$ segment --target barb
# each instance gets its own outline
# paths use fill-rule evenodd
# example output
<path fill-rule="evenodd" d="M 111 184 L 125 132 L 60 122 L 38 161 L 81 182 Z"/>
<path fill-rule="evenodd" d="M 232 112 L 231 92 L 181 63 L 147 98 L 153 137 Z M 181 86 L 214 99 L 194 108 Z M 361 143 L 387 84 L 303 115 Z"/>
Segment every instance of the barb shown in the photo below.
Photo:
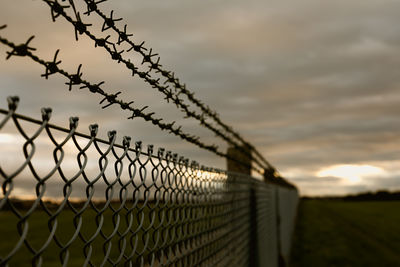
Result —
<path fill-rule="evenodd" d="M 48 2 L 51 7 L 51 14 L 53 22 L 55 22 L 57 17 L 59 17 L 64 10 L 65 9 L 70 7 L 67 5 L 63 5 L 59 4 L 57 0 L 52 1 L 54 2 Z"/>
<path fill-rule="evenodd" d="M 73 25 L 75 26 L 75 37 L 78 42 L 78 34 L 81 35 L 87 31 L 87 27 L 91 26 L 93 24 L 86 24 L 82 22 L 79 11 L 77 14 L 76 12 L 76 21 L 73 21 Z M 66 13 L 62 11 L 61 13 L 62 15 Z"/>
<path fill-rule="evenodd" d="M 87 15 L 91 15 L 89 14 L 97 9 L 97 5 L 100 3 L 107 1 L 105 0 L 101 0 L 97 1 L 93 0 L 88 0 L 87 3 L 87 11 L 83 14 Z"/>
<path fill-rule="evenodd" d="M 69 91 L 73 90 L 72 89 L 72 86 L 81 84 L 82 79 L 81 78 L 82 75 L 81 70 L 82 65 L 81 63 L 78 67 L 77 72 L 76 74 L 73 74 L 69 76 L 69 82 L 65 83 L 65 84 L 69 86 Z"/>
<path fill-rule="evenodd" d="M 78 68 L 77 74 L 71 74 L 58 67 L 58 64 L 62 61 L 57 61 L 59 50 L 56 51 L 53 61 L 48 62 L 41 59 L 29 51 L 37 50 L 36 49 L 28 47 L 29 42 L 34 38 L 31 36 L 25 44 L 17 45 L 0 36 L 0 42 L 8 46 L 13 49 L 12 52 L 7 52 L 8 55 L 7 60 L 11 55 L 26 56 L 38 63 L 42 65 L 46 68 L 45 74 L 40 76 L 47 78 L 50 75 L 57 73 L 61 74 L 69 80 L 67 84 L 71 91 L 72 86 L 82 84 L 81 89 L 87 89 L 91 92 L 103 96 L 103 100 L 101 100 L 100 104 L 107 102 L 102 108 L 106 108 L 114 104 L 119 105 L 121 109 L 130 111 L 133 114 L 127 119 L 133 119 L 137 117 L 143 118 L 146 121 L 148 121 L 162 130 L 167 131 L 186 141 L 187 141 L 201 148 L 209 151 L 221 157 L 228 158 L 237 162 L 240 164 L 246 165 L 246 164 L 236 159 L 232 158 L 225 153 L 219 150 L 217 146 L 203 143 L 198 136 L 189 134 L 182 131 L 181 126 L 174 126 L 175 122 L 167 123 L 162 122 L 163 118 L 154 118 L 154 112 L 146 113 L 144 111 L 147 107 L 147 106 L 141 109 L 132 107 L 132 102 L 125 102 L 116 97 L 122 92 L 118 92 L 114 94 L 110 94 L 104 91 L 100 86 L 104 84 L 104 81 L 97 84 L 91 83 L 81 78 L 82 74 L 80 73 L 81 65 Z M 254 170 L 262 174 L 264 170 L 253 167 Z"/>
<path fill-rule="evenodd" d="M 57 57 L 60 50 L 58 49 L 55 54 L 52 62 L 47 62 L 45 68 L 46 66 L 45 74 L 42 74 L 41 76 L 46 78 L 47 80 L 49 76 L 50 75 L 54 74 L 58 72 L 58 65 L 63 61 L 57 61 Z"/>
<path fill-rule="evenodd" d="M 34 51 L 37 49 L 28 46 L 30 42 L 34 39 L 34 36 L 32 36 L 23 44 L 21 44 L 17 46 L 12 46 L 13 50 L 11 52 L 7 52 L 7 58 L 6 56 L 7 61 L 11 56 L 19 56 L 23 57 L 28 55 L 29 51 Z"/>
<path fill-rule="evenodd" d="M 105 19 L 102 27 L 102 31 L 105 31 L 113 27 L 114 25 L 115 27 L 115 22 L 120 21 L 123 19 L 121 18 L 117 19 L 113 19 L 113 9 L 110 14 L 110 16 Z M 90 14 L 89 12 L 88 16 Z"/>
<path fill-rule="evenodd" d="M 143 59 L 142 64 L 146 62 L 151 63 L 151 69 L 146 72 L 139 71 L 130 61 L 123 58 L 122 56 L 123 50 L 119 52 L 116 49 L 115 44 L 107 41 L 108 37 L 104 38 L 98 38 L 89 31 L 85 25 L 89 25 L 82 22 L 79 14 L 74 7 L 75 17 L 76 15 L 78 21 L 75 21 L 63 11 L 60 13 L 63 17 L 77 28 L 78 24 L 82 26 L 78 30 L 80 34 L 84 34 L 94 41 L 96 47 L 102 47 L 110 54 L 112 59 L 117 61 L 118 63 L 122 62 L 126 67 L 132 71 L 132 76 L 137 75 L 154 88 L 165 95 L 164 99 L 168 102 L 174 103 L 185 114 L 185 118 L 193 118 L 199 121 L 200 125 L 212 131 L 216 136 L 221 138 L 228 143 L 247 155 L 249 152 L 227 135 L 220 130 L 216 128 L 210 123 L 206 121 L 203 114 L 198 114 L 189 108 L 189 105 L 185 104 L 181 98 L 170 89 L 168 85 L 161 85 L 158 79 L 152 79 L 149 73 L 152 69 L 159 69 L 159 57 L 155 63 L 151 59 L 159 54 L 152 53 L 152 49 L 147 53 L 143 53 Z M 102 29 L 104 31 L 111 28 L 120 32 L 115 25 L 115 21 L 121 20 L 112 18 L 113 11 L 109 18 L 99 11 L 96 4 L 96 9 L 90 11 L 99 12 L 104 15 L 105 20 Z M 258 158 L 254 158 L 254 162 L 263 169 L 273 167 L 265 160 L 264 164 Z M 137 45 L 132 44 L 132 49 L 136 51 L 143 51 L 142 48 L 144 43 Z M 173 74 L 169 74 L 168 80 L 172 81 L 176 81 L 176 80 Z M 255 148 L 246 142 L 243 144 L 253 149 Z M 49 4 L 50 0 L 44 0 L 51 8 L 53 7 Z M 69 0 L 70 4 L 74 6 L 73 0 Z M 255 155 L 261 156 L 260 152 Z M 196 140 L 191 138 L 190 140 Z M 110 46 L 111 43 L 112 49 Z"/>

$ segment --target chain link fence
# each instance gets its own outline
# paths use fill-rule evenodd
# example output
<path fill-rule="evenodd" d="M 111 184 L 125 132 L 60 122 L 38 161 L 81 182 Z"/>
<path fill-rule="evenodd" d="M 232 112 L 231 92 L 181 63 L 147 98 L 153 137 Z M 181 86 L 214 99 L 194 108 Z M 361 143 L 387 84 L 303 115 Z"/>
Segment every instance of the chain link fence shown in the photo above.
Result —
<path fill-rule="evenodd" d="M 199 99 L 170 71 L 162 66 L 159 55 L 139 41 L 134 41 L 126 26 L 117 25 L 123 22 L 113 11 L 106 12 L 98 7 L 107 0 L 43 0 L 38 2 L 48 5 L 53 23 L 61 19 L 68 22 L 75 32 L 75 38 L 82 37 L 90 39 L 95 46 L 106 51 L 115 63 L 124 65 L 135 78 L 141 79 L 152 88 L 160 92 L 166 102 L 173 104 L 186 118 L 194 120 L 230 146 L 227 152 L 213 143 L 204 142 L 199 136 L 191 134 L 173 122 L 165 122 L 161 116 L 148 110 L 148 106 L 140 107 L 132 99 L 124 100 L 121 91 L 106 89 L 104 82 L 89 82 L 82 74 L 82 64 L 73 72 L 63 70 L 58 49 L 51 60 L 45 60 L 35 54 L 36 48 L 32 47 L 33 35 L 25 43 L 17 44 L 0 35 L 0 44 L 9 48 L 6 58 L 26 57 L 44 67 L 44 79 L 54 75 L 64 77 L 69 91 L 79 88 L 101 96 L 100 108 L 117 107 L 131 115 L 127 119 L 140 118 L 164 132 L 228 160 L 228 170 L 209 168 L 161 148 L 157 150 L 151 145 L 146 147 L 126 136 L 119 140 L 115 131 L 108 132 L 105 139 L 97 124 L 90 125 L 87 133 L 78 132 L 78 117 L 71 117 L 67 128 L 50 124 L 51 109 L 43 107 L 41 120 L 16 113 L 19 97 L 8 97 L 8 109 L 0 109 L 0 238 L 0 266 L 259 266 L 285 266 L 289 259 L 291 240 L 298 199 L 297 189 L 282 178 L 273 166 L 263 157 L 259 151 L 230 126 L 222 121 L 217 113 Z M 265 177 L 263 181 L 250 176 L 251 170 Z M 138 56 L 139 62 L 131 61 L 131 55 Z M 4 24 L 0 29 L 5 33 L 8 29 Z M 94 29 L 101 25 L 101 33 Z"/>
<path fill-rule="evenodd" d="M 0 266 L 229 266 L 277 266 L 288 260 L 291 236 L 297 203 L 297 191 L 293 187 L 258 180 L 247 175 L 204 167 L 195 162 L 162 149 L 156 150 L 150 145 L 145 149 L 139 141 L 132 145 L 130 137 L 123 137 L 122 142 L 118 143 L 116 131 L 109 131 L 107 140 L 98 138 L 98 125 L 90 125 L 88 134 L 77 132 L 78 118 L 70 118 L 69 129 L 50 124 L 51 109 L 42 109 L 42 118 L 39 120 L 17 114 L 18 97 L 9 97 L 9 109 L 0 109 L 0 143 L 2 147 L 0 158 L 0 237 Z"/>

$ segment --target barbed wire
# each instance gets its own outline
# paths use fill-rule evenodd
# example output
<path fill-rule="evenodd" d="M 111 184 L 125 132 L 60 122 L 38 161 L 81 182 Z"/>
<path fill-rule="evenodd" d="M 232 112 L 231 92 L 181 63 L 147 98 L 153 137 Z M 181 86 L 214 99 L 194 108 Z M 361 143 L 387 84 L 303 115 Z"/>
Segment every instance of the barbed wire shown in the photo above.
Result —
<path fill-rule="evenodd" d="M 125 41 L 132 47 L 126 51 L 128 52 L 132 50 L 138 53 L 142 56 L 142 64 L 147 63 L 149 64 L 149 71 L 154 70 L 162 75 L 166 79 L 165 82 L 173 85 L 175 91 L 179 91 L 178 95 L 181 93 L 185 95 L 189 100 L 202 110 L 202 112 L 211 118 L 227 132 L 231 134 L 245 145 L 253 150 L 256 154 L 267 166 L 272 167 L 268 161 L 261 155 L 257 149 L 248 142 L 237 132 L 230 126 L 221 121 L 218 113 L 207 105 L 203 104 L 200 100 L 195 97 L 193 92 L 187 89 L 185 84 L 180 83 L 179 79 L 175 77 L 175 73 L 164 69 L 160 63 L 160 58 L 158 55 L 157 60 L 154 61 L 150 55 L 152 54 L 152 50 L 150 47 L 150 53 L 145 53 L 149 50 L 144 46 L 144 41 L 139 45 L 132 41 L 130 36 L 134 35 L 126 33 L 127 25 L 124 25 L 124 30 L 119 29 L 114 22 L 124 20 L 121 18 L 117 19 L 113 19 L 114 10 L 112 9 L 109 17 L 97 7 L 99 3 L 106 2 L 107 0 L 96 1 L 92 0 L 83 0 L 87 5 L 87 11 L 83 14 L 90 15 L 93 11 L 104 20 L 102 31 L 112 29 L 118 36 L 118 40 L 117 44 L 119 45 Z M 68 1 L 73 4 L 73 0 Z"/>
<path fill-rule="evenodd" d="M 184 140 L 196 145 L 201 148 L 209 151 L 217 155 L 234 161 L 245 166 L 249 165 L 219 150 L 217 144 L 209 145 L 202 142 L 199 136 L 189 134 L 182 131 L 182 126 L 174 126 L 176 122 L 166 123 L 162 122 L 163 118 L 154 118 L 154 112 L 145 113 L 144 111 L 148 106 L 139 109 L 139 108 L 132 107 L 133 101 L 129 102 L 125 102 L 117 97 L 122 93 L 120 91 L 113 94 L 108 93 L 99 87 L 104 84 L 104 81 L 96 84 L 87 81 L 81 78 L 82 76 L 81 70 L 82 64 L 80 64 L 76 73 L 75 74 L 71 74 L 62 69 L 58 65 L 62 62 L 57 59 L 60 50 L 56 51 L 52 61 L 46 61 L 33 54 L 31 51 L 35 51 L 37 49 L 29 46 L 34 37 L 32 35 L 24 44 L 17 45 L 0 36 L 0 42 L 12 48 L 12 51 L 8 52 L 6 59 L 16 56 L 28 57 L 45 67 L 45 73 L 40 75 L 46 79 L 51 75 L 58 73 L 69 79 L 67 83 L 69 91 L 73 90 L 71 86 L 80 85 L 80 89 L 87 89 L 92 93 L 101 95 L 104 98 L 99 103 L 104 105 L 101 107 L 104 109 L 114 104 L 119 105 L 121 109 L 130 111 L 133 114 L 127 119 L 133 119 L 137 117 L 142 117 L 145 121 L 149 121 L 162 130 L 168 131 Z M 251 166 L 252 169 L 261 174 L 263 174 L 265 170 Z"/>
<path fill-rule="evenodd" d="M 165 99 L 169 102 L 169 99 L 173 103 L 185 113 L 187 117 L 192 117 L 199 121 L 201 125 L 212 131 L 217 135 L 243 153 L 248 154 L 248 150 L 242 148 L 239 144 L 206 121 L 203 114 L 200 115 L 189 109 L 188 105 L 184 104 L 182 99 L 181 99 L 170 90 L 168 86 L 161 85 L 158 79 L 152 79 L 149 73 L 151 70 L 144 72 L 139 71 L 129 60 L 125 60 L 121 55 L 124 51 L 119 52 L 115 49 L 117 44 L 108 41 L 109 35 L 105 38 L 98 38 L 89 31 L 86 28 L 92 24 L 86 24 L 82 22 L 80 14 L 76 9 L 73 1 L 69 1 L 75 14 L 76 22 L 62 10 L 69 7 L 67 6 L 62 6 L 56 1 L 43 0 L 51 6 L 52 17 L 54 22 L 56 16 L 62 15 L 69 22 L 74 25 L 76 38 L 78 41 L 78 34 L 85 34 L 91 38 L 95 43 L 95 47 L 103 47 L 111 56 L 114 60 L 118 60 L 118 63 L 125 63 L 126 67 L 132 71 L 133 75 L 137 73 L 139 77 L 143 79 L 153 87 L 157 89 L 165 95 Z M 102 30 L 103 31 L 115 26 L 115 21 L 119 21 L 121 19 L 113 19 L 111 14 L 109 18 L 103 23 Z M 150 59 L 158 54 L 152 54 L 152 48 L 147 56 L 146 54 L 142 64 L 149 61 L 146 58 Z M 89 14 L 94 5 L 97 6 L 98 2 L 90 2 L 88 5 L 88 11 L 84 13 Z M 254 158 L 255 163 L 263 168 L 265 167 L 261 162 Z M 140 50 L 138 46 L 134 47 L 133 46 L 127 51 L 134 50 Z M 123 39 L 127 39 L 127 36 L 119 36 L 119 42 Z M 144 42 L 140 45 L 143 47 Z M 110 46 L 114 47 L 112 50 Z"/>
<path fill-rule="evenodd" d="M 243 153 L 248 154 L 249 152 L 231 138 L 215 127 L 206 121 L 204 114 L 207 114 L 206 110 L 212 113 L 209 108 L 205 108 L 203 104 L 198 100 L 194 101 L 203 107 L 203 114 L 198 114 L 194 111 L 189 109 L 189 105 L 185 104 L 181 98 L 179 98 L 179 94 L 191 95 L 194 100 L 193 93 L 187 90 L 185 86 L 180 84 L 178 79 L 175 78 L 173 73 L 161 69 L 160 60 L 159 56 L 156 62 L 151 59 L 158 55 L 149 50 L 148 54 L 146 53 L 147 49 L 143 47 L 144 41 L 138 46 L 129 39 L 130 34 L 126 34 L 126 25 L 123 32 L 115 26 L 115 22 L 122 19 L 114 19 L 112 10 L 109 18 L 97 8 L 97 4 L 106 0 L 96 2 L 92 1 L 86 2 L 87 6 L 87 10 L 85 14 L 90 15 L 91 12 L 97 12 L 104 20 L 101 31 L 112 29 L 118 34 L 118 42 L 114 43 L 108 40 L 110 36 L 103 38 L 98 38 L 86 28 L 92 25 L 83 23 L 79 12 L 77 11 L 73 0 L 68 0 L 75 14 L 76 20 L 73 20 L 64 10 L 70 6 L 63 6 L 55 0 L 42 0 L 50 6 L 53 22 L 60 15 L 73 25 L 75 29 L 75 36 L 78 41 L 78 35 L 84 34 L 94 41 L 96 47 L 103 47 L 110 55 L 113 60 L 124 63 L 126 67 L 132 71 L 132 77 L 136 74 L 155 89 L 164 94 L 166 100 L 174 104 L 188 117 L 194 118 L 200 122 L 200 125 L 205 127 L 213 132 L 227 142 Z M 116 45 L 120 45 L 123 41 L 127 42 L 132 46 L 126 52 L 133 50 L 141 54 L 143 58 L 142 63 L 150 63 L 150 69 L 146 72 L 138 70 L 132 62 L 123 58 L 122 54 L 125 50 L 117 51 Z M 272 166 L 255 148 L 238 135 L 239 138 L 244 145 L 252 150 L 260 159 L 253 157 L 254 162 L 262 168 L 270 169 Z M 167 78 L 166 82 L 174 84 L 174 88 L 181 91 L 176 94 L 170 89 L 168 85 L 164 85 L 160 84 L 160 79 L 153 79 L 150 74 L 153 69 L 160 73 Z M 229 132 L 228 128 L 233 129 L 227 126 L 222 128 Z"/>

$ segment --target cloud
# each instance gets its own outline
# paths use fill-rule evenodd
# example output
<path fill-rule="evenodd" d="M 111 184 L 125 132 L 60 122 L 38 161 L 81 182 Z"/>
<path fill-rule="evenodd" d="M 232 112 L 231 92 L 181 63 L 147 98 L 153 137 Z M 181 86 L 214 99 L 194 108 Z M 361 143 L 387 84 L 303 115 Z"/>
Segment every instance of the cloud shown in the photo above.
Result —
<path fill-rule="evenodd" d="M 293 169 L 303 170 L 305 176 L 312 177 L 316 170 L 339 164 L 362 164 L 368 162 L 388 162 L 399 159 L 400 101 L 399 50 L 400 38 L 397 32 L 399 2 L 392 0 L 339 1 L 327 2 L 309 0 L 289 4 L 283 1 L 209 1 L 189 2 L 181 0 L 163 1 L 120 0 L 100 4 L 107 14 L 113 8 L 115 17 L 123 17 L 128 29 L 136 42 L 146 41 L 146 45 L 161 55 L 161 63 L 166 69 L 176 70 L 177 75 L 198 97 L 221 114 L 221 118 L 236 129 L 248 140 L 255 145 L 278 170 L 289 175 Z M 9 24 L 0 34 L 18 43 L 35 34 L 33 45 L 41 57 L 51 60 L 57 48 L 61 48 L 62 67 L 73 73 L 82 62 L 84 77 L 93 82 L 106 81 L 105 89 L 111 92 L 122 91 L 122 98 L 133 101 L 140 107 L 147 105 L 167 121 L 175 120 L 189 132 L 198 134 L 207 142 L 219 144 L 225 149 L 223 142 L 216 141 L 213 134 L 199 128 L 197 123 L 183 118 L 182 114 L 161 100 L 161 95 L 136 77 L 129 77 L 131 72 L 110 60 L 108 55 L 83 36 L 76 43 L 72 27 L 61 18 L 52 24 L 48 7 L 41 1 L 20 1 L 4 0 L 0 6 L 1 23 Z M 127 121 L 128 114 L 113 107 L 105 110 L 99 109 L 100 98 L 77 88 L 70 93 L 64 84 L 65 79 L 54 76 L 47 81 L 39 77 L 44 68 L 24 58 L 13 58 L 8 61 L 0 60 L 1 98 L 16 93 L 23 99 L 19 112 L 38 116 L 40 106 L 54 106 L 54 123 L 66 123 L 69 116 L 80 115 L 82 129 L 95 121 L 105 130 L 117 129 L 121 135 L 130 135 L 135 139 L 169 148 L 206 164 L 224 168 L 224 161 L 164 133 L 140 120 Z M 303 192 L 326 192 L 330 186 L 338 181 L 318 180 L 318 186 L 299 181 Z M 99 20 L 83 17 L 95 25 L 89 28 L 100 36 L 106 37 L 110 32 L 100 33 Z M 363 189 L 359 186 L 349 188 L 338 185 L 337 192 Z M 6 47 L 0 45 L 0 56 L 5 56 Z M 135 56 L 128 55 L 137 63 L 141 60 Z M 377 181 L 372 187 L 381 186 Z"/>

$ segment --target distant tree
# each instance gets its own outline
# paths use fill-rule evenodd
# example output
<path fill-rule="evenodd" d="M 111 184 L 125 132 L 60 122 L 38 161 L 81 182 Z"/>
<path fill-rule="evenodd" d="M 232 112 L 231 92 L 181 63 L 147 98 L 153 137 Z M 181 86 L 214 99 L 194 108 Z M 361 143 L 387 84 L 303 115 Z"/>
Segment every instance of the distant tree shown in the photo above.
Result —
<path fill-rule="evenodd" d="M 348 195 L 344 196 L 337 196 L 315 197 L 305 196 L 301 198 L 304 200 L 316 199 L 325 200 L 335 200 L 356 201 L 400 201 L 400 191 L 391 192 L 386 190 L 378 190 L 380 191 L 372 192 L 371 191 Z"/>

